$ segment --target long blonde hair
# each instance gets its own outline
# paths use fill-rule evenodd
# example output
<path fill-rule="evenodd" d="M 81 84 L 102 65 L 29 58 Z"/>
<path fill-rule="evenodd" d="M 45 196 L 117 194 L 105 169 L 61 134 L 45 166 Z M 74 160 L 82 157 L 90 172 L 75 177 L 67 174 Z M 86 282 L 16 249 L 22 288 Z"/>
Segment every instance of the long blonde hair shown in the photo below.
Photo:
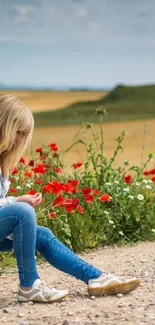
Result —
<path fill-rule="evenodd" d="M 7 95 L 1 95 L 0 98 L 0 165 L 3 178 L 6 178 L 10 170 L 14 168 L 19 159 L 22 155 L 31 141 L 33 132 L 34 122 L 33 116 L 30 110 L 26 107 L 24 103 L 17 98 L 13 96 Z M 19 134 L 20 132 L 22 136 L 19 142 L 16 141 L 18 132 Z"/>

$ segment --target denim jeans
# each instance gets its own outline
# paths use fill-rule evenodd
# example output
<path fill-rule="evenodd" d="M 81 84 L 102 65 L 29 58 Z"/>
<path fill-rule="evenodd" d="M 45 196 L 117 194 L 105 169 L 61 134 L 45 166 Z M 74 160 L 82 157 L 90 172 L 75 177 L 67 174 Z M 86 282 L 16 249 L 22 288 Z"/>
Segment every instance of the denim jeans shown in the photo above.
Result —
<path fill-rule="evenodd" d="M 28 203 L 17 202 L 0 208 L 0 251 L 9 251 L 14 249 L 17 261 L 20 283 L 21 286 L 27 287 L 32 286 L 33 282 L 39 277 L 36 266 L 35 252 L 39 251 L 42 255 L 52 266 L 81 280 L 88 284 L 89 279 L 94 279 L 100 276 L 103 272 L 81 259 L 55 237 L 51 230 L 45 227 L 39 226 L 36 223 L 36 217 L 34 209 Z M 13 232 L 13 240 L 7 239 L 6 237 L 11 234 Z"/>

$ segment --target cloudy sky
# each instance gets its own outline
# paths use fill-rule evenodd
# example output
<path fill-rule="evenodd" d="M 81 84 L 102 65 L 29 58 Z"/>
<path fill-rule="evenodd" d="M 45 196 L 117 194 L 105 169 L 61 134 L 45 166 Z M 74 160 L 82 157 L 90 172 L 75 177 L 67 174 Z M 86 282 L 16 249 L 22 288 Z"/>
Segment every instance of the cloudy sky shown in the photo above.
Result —
<path fill-rule="evenodd" d="M 53 86 L 94 86 L 99 87 L 112 86 L 118 83 L 134 84 L 155 83 L 155 0 L 0 0 L 0 82 L 6 85 Z"/>

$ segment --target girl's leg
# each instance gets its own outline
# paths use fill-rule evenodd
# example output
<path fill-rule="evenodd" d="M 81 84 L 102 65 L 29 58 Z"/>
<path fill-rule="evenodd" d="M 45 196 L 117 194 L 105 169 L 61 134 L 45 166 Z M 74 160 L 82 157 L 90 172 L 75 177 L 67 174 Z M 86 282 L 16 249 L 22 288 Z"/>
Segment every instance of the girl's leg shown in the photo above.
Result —
<path fill-rule="evenodd" d="M 103 274 L 103 272 L 86 262 L 75 254 L 68 248 L 59 241 L 48 228 L 37 226 L 36 248 L 45 258 L 50 264 L 58 269 L 71 275 L 85 282 L 88 286 L 88 293 L 91 295 L 116 294 L 121 293 L 125 294 L 130 292 L 134 290 L 139 286 L 140 280 L 135 278 L 131 279 L 127 279 L 123 277 L 117 277 L 114 275 L 107 275 Z"/>
<path fill-rule="evenodd" d="M 50 229 L 41 226 L 37 226 L 36 248 L 52 266 L 81 280 L 88 284 L 89 279 L 94 279 L 99 277 L 103 272 L 91 265 L 86 262 L 82 259 L 77 256 L 77 255 L 58 240 L 53 234 Z"/>
<path fill-rule="evenodd" d="M 7 241 L 6 237 L 12 233 L 13 233 L 13 248 L 14 248 L 17 261 L 18 271 L 19 273 L 20 285 L 24 287 L 30 287 L 39 276 L 38 276 L 36 268 L 35 250 L 36 238 L 36 218 L 34 210 L 30 205 L 26 203 L 22 203 L 18 202 L 18 203 L 11 204 L 0 208 L 0 238 L 2 249 L 7 245 L 11 245 L 11 241 Z"/>
<path fill-rule="evenodd" d="M 51 289 L 42 284 L 37 273 L 36 266 L 35 252 L 36 248 L 36 218 L 34 209 L 30 205 L 26 203 L 16 203 L 0 208 L 0 246 L 3 251 L 9 249 L 13 247 L 16 255 L 19 275 L 20 281 L 20 285 L 18 293 L 18 300 L 22 302 L 26 301 L 45 302 L 50 302 L 57 301 L 64 298 L 68 295 L 68 290 L 61 290 Z M 13 244 L 5 238 L 13 232 Z"/>

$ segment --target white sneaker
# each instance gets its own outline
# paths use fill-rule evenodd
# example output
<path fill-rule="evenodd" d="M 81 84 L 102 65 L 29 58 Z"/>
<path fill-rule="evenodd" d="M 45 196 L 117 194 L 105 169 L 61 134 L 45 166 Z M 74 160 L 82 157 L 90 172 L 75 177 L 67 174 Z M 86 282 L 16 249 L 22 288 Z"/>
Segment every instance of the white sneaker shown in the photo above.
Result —
<path fill-rule="evenodd" d="M 37 279 L 33 284 L 33 285 L 31 290 L 27 291 L 22 290 L 20 286 L 19 288 L 18 295 L 18 301 L 23 302 L 29 301 L 38 302 L 55 302 L 60 300 L 64 298 L 68 295 L 68 290 L 57 290 L 54 288 L 50 288 L 45 285 L 40 279 Z"/>
<path fill-rule="evenodd" d="M 133 278 L 127 279 L 124 277 L 123 277 L 112 275 L 108 274 L 110 275 L 104 275 L 96 279 L 89 280 L 88 285 L 88 291 L 89 295 L 99 296 L 100 295 L 116 295 L 120 293 L 122 294 L 126 294 L 136 289 L 140 284 L 140 279 L 136 278 Z"/>

